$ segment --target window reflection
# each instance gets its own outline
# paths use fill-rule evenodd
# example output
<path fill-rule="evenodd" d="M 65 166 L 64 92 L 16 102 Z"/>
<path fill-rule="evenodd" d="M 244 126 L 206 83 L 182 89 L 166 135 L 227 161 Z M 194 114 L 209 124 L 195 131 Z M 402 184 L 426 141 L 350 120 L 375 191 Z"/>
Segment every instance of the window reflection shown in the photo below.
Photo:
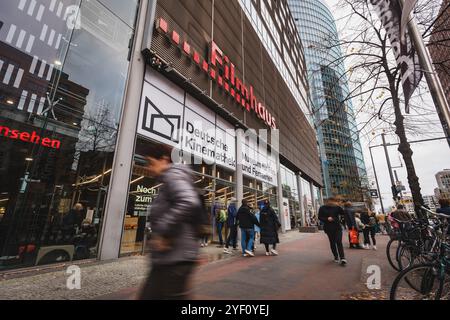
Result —
<path fill-rule="evenodd" d="M 128 66 L 127 58 L 128 44 L 132 29 L 97 1 L 63 0 L 20 0 L 0 2 L 0 179 L 3 183 L 0 187 L 0 269 L 94 257 L 97 253 L 97 243 L 110 179 L 118 126 Z M 135 8 L 129 7 L 128 12 L 130 17 L 134 16 Z"/>

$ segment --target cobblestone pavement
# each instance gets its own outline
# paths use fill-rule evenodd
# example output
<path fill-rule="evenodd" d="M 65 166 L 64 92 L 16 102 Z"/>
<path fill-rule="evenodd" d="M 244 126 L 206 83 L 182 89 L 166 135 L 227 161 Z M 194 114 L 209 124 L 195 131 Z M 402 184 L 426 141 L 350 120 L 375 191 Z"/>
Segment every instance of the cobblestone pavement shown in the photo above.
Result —
<path fill-rule="evenodd" d="M 3 280 L 0 280 L 0 300 L 42 299 L 42 300 L 65 299 L 91 299 L 97 297 L 106 295 L 130 288 L 137 288 L 145 278 L 149 270 L 150 266 L 148 257 L 142 256 L 131 256 L 108 262 L 99 262 L 88 264 L 80 263 L 81 273 L 81 289 L 69 290 L 66 284 L 70 274 L 65 274 L 68 266 L 60 267 L 52 271 L 35 271 L 22 274 L 17 274 L 12 277 L 8 274 L 2 276 Z M 232 255 L 223 254 L 222 249 L 213 244 L 205 248 L 201 248 L 201 264 L 212 264 L 218 261 L 235 258 L 240 251 L 237 251 Z M 306 238 L 311 235 L 292 231 L 279 236 L 282 242 L 286 242 Z"/>

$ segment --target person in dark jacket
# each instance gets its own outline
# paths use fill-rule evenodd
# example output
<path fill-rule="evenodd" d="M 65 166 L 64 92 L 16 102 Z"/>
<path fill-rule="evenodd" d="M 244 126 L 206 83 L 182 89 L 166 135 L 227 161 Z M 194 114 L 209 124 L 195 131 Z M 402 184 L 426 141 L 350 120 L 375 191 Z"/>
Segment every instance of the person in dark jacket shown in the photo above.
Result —
<path fill-rule="evenodd" d="M 348 230 L 349 230 L 349 236 L 348 234 L 349 242 L 349 248 L 359 248 L 359 244 L 353 244 L 351 243 L 350 234 L 350 230 L 354 229 L 358 230 L 356 223 L 355 216 L 355 212 L 350 201 L 346 201 L 344 204 L 344 220 Z M 359 232 L 358 235 L 359 237 Z"/>
<path fill-rule="evenodd" d="M 260 226 L 261 232 L 260 243 L 264 244 L 266 249 L 266 256 L 274 255 L 278 255 L 276 248 L 277 243 L 279 243 L 278 230 L 282 224 L 279 221 L 277 216 L 274 211 L 270 206 L 270 202 L 266 200 L 264 203 L 264 206 L 260 212 Z M 272 248 L 269 252 L 269 245 L 272 245 Z"/>
<path fill-rule="evenodd" d="M 229 249 L 230 244 L 232 244 L 233 248 L 233 249 L 237 249 L 237 221 L 238 223 L 237 216 L 237 209 L 234 201 L 232 201 L 228 207 L 228 213 L 227 224 L 230 231 L 227 239 L 225 244 L 224 253 L 232 253 Z"/>
<path fill-rule="evenodd" d="M 364 209 L 361 214 L 361 221 L 364 225 L 363 233 L 364 237 L 364 243 L 363 248 L 366 249 L 370 249 L 370 239 L 371 237 L 372 241 L 372 247 L 375 251 L 377 249 L 376 245 L 376 241 L 375 237 L 376 233 L 376 223 L 377 223 L 375 215 L 373 212 L 369 213 L 367 209 Z"/>
<path fill-rule="evenodd" d="M 333 197 L 327 199 L 326 204 L 320 207 L 318 217 L 320 221 L 324 223 L 324 230 L 328 237 L 330 243 L 330 247 L 334 257 L 334 261 L 343 265 L 347 265 L 347 260 L 345 259 L 345 255 L 342 243 L 342 228 L 340 222 L 340 217 L 345 215 L 344 210 L 340 207 L 337 199 Z"/>
<path fill-rule="evenodd" d="M 187 165 L 171 163 L 172 148 L 165 145 L 149 145 L 147 150 L 148 169 L 152 176 L 161 183 L 157 197 L 153 201 L 150 207 L 149 221 L 151 225 L 152 233 L 149 245 L 151 252 L 152 267 L 146 283 L 141 293 L 140 299 L 187 299 L 188 283 L 197 261 L 199 246 L 198 228 L 202 206 L 193 181 L 192 171 Z"/>
<path fill-rule="evenodd" d="M 246 199 L 242 199 L 242 205 L 237 212 L 237 216 L 238 224 L 241 230 L 241 244 L 243 256 L 249 256 L 253 257 L 255 255 L 252 251 L 254 239 L 254 225 L 260 226 L 260 225 L 255 216 L 251 211 L 251 210 Z"/>

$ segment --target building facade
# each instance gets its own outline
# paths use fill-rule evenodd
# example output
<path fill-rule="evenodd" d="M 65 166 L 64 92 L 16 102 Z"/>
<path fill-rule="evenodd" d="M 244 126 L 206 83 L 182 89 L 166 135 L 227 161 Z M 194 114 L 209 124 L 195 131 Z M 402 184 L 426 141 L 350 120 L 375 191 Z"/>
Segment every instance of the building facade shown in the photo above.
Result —
<path fill-rule="evenodd" d="M 304 48 L 308 72 L 308 77 L 312 102 L 313 116 L 320 148 L 320 154 L 325 196 L 340 196 L 353 201 L 364 201 L 362 189 L 367 187 L 367 176 L 351 99 L 349 99 L 349 90 L 345 74 L 341 50 L 337 42 L 338 34 L 333 16 L 326 4 L 321 0 L 289 0 L 289 5 L 297 26 Z"/>
<path fill-rule="evenodd" d="M 446 169 L 444 170 L 439 172 L 435 175 L 438 186 L 439 187 L 435 189 L 435 196 L 439 199 L 443 198 L 444 199 L 450 199 L 450 169 Z"/>
<path fill-rule="evenodd" d="M 0 192 L 0 270 L 81 259 L 113 259 L 130 253 L 145 252 L 147 209 L 158 192 L 159 185 L 148 173 L 143 159 L 150 144 L 170 144 L 180 151 L 178 160 L 193 165 L 196 185 L 207 193 L 214 240 L 219 239 L 214 220 L 217 209 L 246 198 L 255 208 L 262 200 L 270 200 L 280 217 L 284 231 L 314 222 L 322 185 L 316 137 L 309 114 L 307 79 L 302 47 L 286 2 L 282 1 L 144 0 L 107 2 L 100 0 L 81 2 L 73 0 L 22 0 L 0 4 L 0 104 L 0 175 L 3 183 Z"/>

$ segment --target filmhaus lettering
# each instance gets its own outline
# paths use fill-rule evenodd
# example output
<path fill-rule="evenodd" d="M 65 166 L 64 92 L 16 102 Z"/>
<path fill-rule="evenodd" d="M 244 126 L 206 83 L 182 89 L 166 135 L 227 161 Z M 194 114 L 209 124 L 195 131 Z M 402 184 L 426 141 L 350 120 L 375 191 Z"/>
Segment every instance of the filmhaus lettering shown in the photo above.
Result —
<path fill-rule="evenodd" d="M 180 46 L 183 53 L 191 58 L 199 68 L 209 76 L 221 88 L 234 99 L 235 103 L 248 112 L 252 112 L 268 126 L 273 129 L 277 128 L 276 123 L 276 119 L 266 107 L 259 101 L 255 95 L 253 86 L 245 84 L 241 79 L 236 76 L 236 69 L 234 64 L 230 61 L 229 57 L 223 54 L 223 53 L 214 41 L 211 40 L 209 54 L 209 63 L 202 57 L 197 50 L 193 49 L 189 43 L 185 40 L 181 41 L 179 33 L 175 30 L 169 31 L 169 27 L 167 21 L 161 17 L 156 20 L 156 28 L 159 32 L 169 36 L 171 41 L 178 46 Z"/>
<path fill-rule="evenodd" d="M 216 137 L 212 135 L 208 132 L 204 132 L 202 129 L 198 129 L 190 122 L 186 122 L 186 130 L 191 136 L 186 138 L 185 147 L 190 149 L 192 153 L 193 151 L 201 154 L 204 156 L 218 160 L 228 164 L 233 165 L 234 163 L 233 159 L 227 157 L 228 146 L 221 138 L 217 139 Z"/>
<path fill-rule="evenodd" d="M 34 131 L 31 133 L 10 128 L 6 126 L 0 126 L 0 136 L 2 136 L 14 140 L 18 140 L 29 143 L 39 144 L 45 147 L 55 149 L 60 149 L 61 143 L 59 140 L 52 139 L 45 137 L 43 138 Z"/>

